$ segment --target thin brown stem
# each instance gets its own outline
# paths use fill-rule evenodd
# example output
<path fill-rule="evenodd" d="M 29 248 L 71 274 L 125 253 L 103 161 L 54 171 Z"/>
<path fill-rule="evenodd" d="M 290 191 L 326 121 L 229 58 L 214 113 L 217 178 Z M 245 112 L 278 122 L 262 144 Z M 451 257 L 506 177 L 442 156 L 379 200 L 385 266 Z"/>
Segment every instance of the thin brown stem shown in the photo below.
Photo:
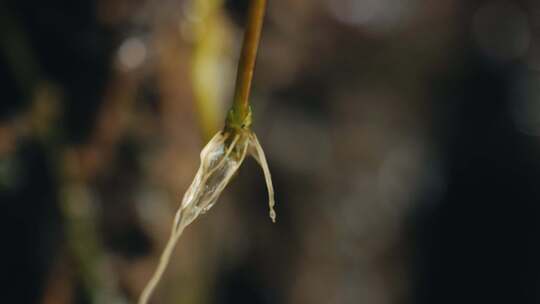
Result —
<path fill-rule="evenodd" d="M 248 15 L 242 50 L 240 60 L 238 67 L 234 99 L 232 107 L 235 123 L 242 123 L 246 118 L 249 113 L 249 98 L 252 80 L 262 28 L 266 7 L 266 0 L 251 0 Z"/>

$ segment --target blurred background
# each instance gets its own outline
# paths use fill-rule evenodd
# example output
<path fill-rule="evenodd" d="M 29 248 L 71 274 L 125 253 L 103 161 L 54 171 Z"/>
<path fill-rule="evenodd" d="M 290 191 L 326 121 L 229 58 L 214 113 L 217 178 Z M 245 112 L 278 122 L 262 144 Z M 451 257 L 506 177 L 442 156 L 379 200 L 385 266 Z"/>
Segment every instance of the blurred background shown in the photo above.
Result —
<path fill-rule="evenodd" d="M 276 190 L 278 222 L 273 225 L 267 215 L 267 195 L 262 172 L 252 159 L 247 160 L 216 206 L 187 229 L 178 245 L 171 263 L 153 298 L 153 303 L 292 303 L 296 304 L 483 303 L 540 303 L 540 3 L 536 0 L 510 1 L 430 0 L 270 0 L 253 85 L 254 128 L 267 154 Z M 2 303 L 134 303 L 153 271 L 168 237 L 175 212 L 199 165 L 198 154 L 210 136 L 220 129 L 231 99 L 248 0 L 8 0 L 0 2 L 0 171 Z"/>

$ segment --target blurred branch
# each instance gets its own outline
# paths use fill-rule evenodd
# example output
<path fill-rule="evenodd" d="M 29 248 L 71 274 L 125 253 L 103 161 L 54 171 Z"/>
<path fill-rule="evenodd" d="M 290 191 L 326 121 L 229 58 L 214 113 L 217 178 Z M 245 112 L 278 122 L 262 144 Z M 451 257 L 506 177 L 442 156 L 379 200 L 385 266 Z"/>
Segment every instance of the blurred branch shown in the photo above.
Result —
<path fill-rule="evenodd" d="M 223 53 L 227 41 L 231 38 L 224 23 L 221 11 L 223 4 L 223 0 L 193 0 L 191 3 L 192 9 L 191 13 L 198 22 L 193 22 L 195 38 L 196 42 L 193 55 L 192 74 L 193 87 L 199 120 L 200 125 L 205 139 L 209 140 L 221 127 L 223 113 L 221 103 L 221 98 L 226 94 L 223 94 L 222 84 L 225 78 L 223 75 Z"/>
<path fill-rule="evenodd" d="M 9 9 L 4 5 L 0 4 L 0 38 L 0 49 L 4 54 L 7 64 L 9 64 L 18 87 L 26 97 L 31 97 L 36 82 L 39 78 L 39 69 L 37 61 L 27 36 L 22 26 L 17 19 L 12 16 Z"/>

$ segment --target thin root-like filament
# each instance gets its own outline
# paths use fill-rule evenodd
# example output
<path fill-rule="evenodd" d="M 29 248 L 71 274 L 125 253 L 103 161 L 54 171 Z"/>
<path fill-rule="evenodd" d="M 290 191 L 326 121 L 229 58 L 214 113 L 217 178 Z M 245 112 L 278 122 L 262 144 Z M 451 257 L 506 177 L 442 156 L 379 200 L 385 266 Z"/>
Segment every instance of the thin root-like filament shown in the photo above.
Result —
<path fill-rule="evenodd" d="M 147 303 L 160 280 L 163 275 L 166 268 L 169 263 L 172 254 L 174 250 L 176 244 L 183 231 L 183 227 L 178 228 L 171 235 L 163 252 L 161 256 L 159 264 L 151 279 L 147 284 L 142 293 L 139 299 L 138 304 L 145 304 Z"/>

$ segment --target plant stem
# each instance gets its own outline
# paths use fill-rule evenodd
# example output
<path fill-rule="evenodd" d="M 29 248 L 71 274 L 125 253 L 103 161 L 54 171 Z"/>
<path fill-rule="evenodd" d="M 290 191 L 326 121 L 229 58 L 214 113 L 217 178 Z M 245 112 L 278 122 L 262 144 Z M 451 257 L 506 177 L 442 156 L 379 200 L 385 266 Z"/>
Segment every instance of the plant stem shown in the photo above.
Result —
<path fill-rule="evenodd" d="M 266 0 L 251 0 L 248 15 L 247 22 L 240 60 L 238 67 L 235 92 L 232 108 L 232 123 L 239 125 L 242 124 L 250 112 L 249 105 L 249 97 L 253 75 L 261 33 L 266 7 Z"/>

